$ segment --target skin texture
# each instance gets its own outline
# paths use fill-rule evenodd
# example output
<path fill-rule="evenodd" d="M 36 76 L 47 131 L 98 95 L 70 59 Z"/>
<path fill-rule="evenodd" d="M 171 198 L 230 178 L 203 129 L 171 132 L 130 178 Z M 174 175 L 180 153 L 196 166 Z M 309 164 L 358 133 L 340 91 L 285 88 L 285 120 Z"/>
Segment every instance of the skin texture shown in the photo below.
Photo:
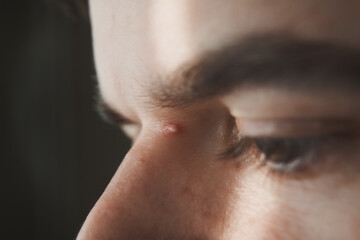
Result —
<path fill-rule="evenodd" d="M 262 155 L 258 150 L 249 151 L 244 164 L 234 160 L 218 160 L 218 154 L 233 138 L 233 125 L 229 124 L 235 117 L 239 129 L 257 136 L 261 136 L 261 129 L 266 129 L 266 135 L 293 136 L 300 133 L 296 130 L 301 121 L 288 123 L 286 128 L 276 120 L 283 118 L 340 118 L 346 113 L 348 119 L 358 119 L 358 98 L 351 99 L 343 93 L 311 93 L 311 99 L 299 94 L 292 94 L 272 88 L 256 89 L 244 92 L 239 90 L 225 96 L 217 97 L 186 107 L 161 108 L 149 105 L 151 97 L 146 87 L 160 81 L 168 81 L 158 76 L 167 76 L 184 64 L 192 61 L 207 51 L 216 50 L 229 43 L 243 39 L 254 33 L 284 32 L 303 39 L 326 41 L 353 47 L 360 47 L 360 29 L 356 23 L 360 21 L 360 1 L 345 0 L 305 0 L 301 1 L 279 0 L 266 1 L 256 0 L 131 0 L 90 0 L 95 56 L 100 90 L 105 102 L 133 122 L 139 133 L 130 137 L 134 138 L 134 143 L 102 195 L 88 216 L 77 239 L 248 239 L 360 239 L 360 173 L 360 143 L 358 135 L 359 124 L 355 121 L 350 130 L 355 136 L 331 138 L 322 143 L 314 150 L 302 157 L 309 163 L 305 170 L 300 172 L 275 172 L 267 165 L 259 167 Z M 314 132 L 323 134 L 337 127 L 342 130 L 342 122 L 328 130 L 327 124 L 319 125 L 317 129 L 301 124 L 302 135 L 311 136 Z M 267 119 L 255 128 L 251 129 L 251 120 L 254 116 L 258 120 Z M 334 101 L 331 94 L 344 101 Z"/>

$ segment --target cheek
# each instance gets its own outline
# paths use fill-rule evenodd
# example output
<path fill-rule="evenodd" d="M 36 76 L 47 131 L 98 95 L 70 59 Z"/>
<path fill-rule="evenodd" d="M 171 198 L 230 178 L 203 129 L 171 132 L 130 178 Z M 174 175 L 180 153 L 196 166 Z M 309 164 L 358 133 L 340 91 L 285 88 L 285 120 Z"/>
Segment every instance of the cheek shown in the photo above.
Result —
<path fill-rule="evenodd" d="M 298 211 L 297 206 L 292 206 L 283 202 L 275 192 L 273 191 L 281 186 L 274 182 L 266 176 L 255 172 L 251 172 L 244 178 L 243 178 L 241 183 L 242 187 L 239 189 L 237 197 L 233 199 L 233 213 L 229 222 L 231 223 L 228 229 L 232 236 L 236 235 L 237 239 L 266 239 L 270 240 L 291 239 L 308 239 L 306 233 L 303 228 L 303 223 L 304 219 L 301 211 Z"/>
<path fill-rule="evenodd" d="M 339 175 L 326 175 L 311 179 L 293 180 L 286 179 L 280 180 L 276 180 L 270 176 L 257 172 L 253 171 L 241 179 L 241 188 L 238 192 L 238 196 L 234 197 L 232 204 L 234 207 L 232 211 L 229 230 L 233 235 L 235 232 L 238 239 L 337 239 L 360 239 L 360 231 L 358 227 L 360 223 L 360 204 L 358 200 L 360 197 L 360 178 L 352 178 L 352 180 L 340 181 L 344 172 L 339 173 Z"/>
<path fill-rule="evenodd" d="M 270 209 L 266 210 L 266 214 L 258 214 L 257 221 L 254 225 L 255 226 L 252 232 L 252 236 L 248 239 L 267 239 L 271 240 L 292 239 L 309 239 L 307 233 L 303 229 L 301 216 L 297 215 L 299 214 L 296 210 L 286 206 L 281 206 L 277 205 Z"/>

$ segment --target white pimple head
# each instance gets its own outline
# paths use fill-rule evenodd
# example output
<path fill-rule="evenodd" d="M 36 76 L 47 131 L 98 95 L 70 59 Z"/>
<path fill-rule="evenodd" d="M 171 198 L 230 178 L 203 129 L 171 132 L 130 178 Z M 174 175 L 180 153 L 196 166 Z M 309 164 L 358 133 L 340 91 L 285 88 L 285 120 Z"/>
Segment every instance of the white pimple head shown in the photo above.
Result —
<path fill-rule="evenodd" d="M 174 135 L 180 133 L 181 129 L 181 128 L 178 124 L 170 123 L 166 123 L 168 124 L 164 124 L 162 128 L 162 131 L 164 135 L 169 136 Z"/>
<path fill-rule="evenodd" d="M 175 126 L 171 125 L 169 126 L 167 126 L 167 130 L 174 133 L 177 132 L 177 128 Z"/>

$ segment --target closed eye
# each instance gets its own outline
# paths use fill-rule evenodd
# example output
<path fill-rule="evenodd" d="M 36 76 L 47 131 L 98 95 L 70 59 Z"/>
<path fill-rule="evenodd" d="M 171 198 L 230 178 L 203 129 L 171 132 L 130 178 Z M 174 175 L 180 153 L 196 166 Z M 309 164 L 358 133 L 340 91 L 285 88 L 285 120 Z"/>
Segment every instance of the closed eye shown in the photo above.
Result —
<path fill-rule="evenodd" d="M 289 175 L 302 172 L 310 168 L 315 162 L 322 161 L 323 155 L 319 154 L 319 152 L 326 152 L 329 148 L 333 148 L 341 144 L 338 143 L 348 143 L 348 140 L 358 139 L 357 131 L 347 131 L 345 132 L 338 132 L 312 136 L 308 133 L 304 136 L 297 137 L 293 136 L 288 137 L 284 136 L 279 137 L 263 136 L 259 137 L 255 136 L 249 137 L 238 133 L 231 143 L 223 150 L 219 154 L 219 158 L 224 159 L 232 159 L 241 164 L 243 163 L 256 162 L 258 166 L 265 167 L 272 173 L 283 173 Z"/>
<path fill-rule="evenodd" d="M 246 162 L 248 163 L 254 161 L 258 164 L 259 167 L 265 167 L 272 172 L 292 174 L 290 173 L 298 173 L 304 170 L 312 164 L 315 160 L 314 156 L 317 149 L 329 140 L 335 138 L 335 136 L 316 136 L 318 137 L 294 138 L 260 138 L 242 137 L 236 142 L 229 146 L 219 154 L 220 158 L 225 159 L 232 159 L 241 164 Z"/>

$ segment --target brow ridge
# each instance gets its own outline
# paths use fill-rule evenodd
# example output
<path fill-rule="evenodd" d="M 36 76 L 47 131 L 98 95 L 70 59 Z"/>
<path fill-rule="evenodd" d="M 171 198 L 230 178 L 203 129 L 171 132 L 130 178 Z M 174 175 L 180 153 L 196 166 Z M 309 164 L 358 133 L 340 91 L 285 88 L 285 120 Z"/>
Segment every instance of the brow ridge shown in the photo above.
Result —
<path fill-rule="evenodd" d="M 360 50 L 356 48 L 323 41 L 310 41 L 283 34 L 264 34 L 262 35 L 255 35 L 221 48 L 215 51 L 207 52 L 197 59 L 180 67 L 175 73 L 165 79 L 167 81 L 160 81 L 147 87 L 155 106 L 168 107 L 186 107 L 196 102 L 206 100 L 226 94 L 237 88 L 262 87 L 273 87 L 285 89 L 289 91 L 300 90 L 312 90 L 341 89 L 358 92 L 360 88 Z"/>

